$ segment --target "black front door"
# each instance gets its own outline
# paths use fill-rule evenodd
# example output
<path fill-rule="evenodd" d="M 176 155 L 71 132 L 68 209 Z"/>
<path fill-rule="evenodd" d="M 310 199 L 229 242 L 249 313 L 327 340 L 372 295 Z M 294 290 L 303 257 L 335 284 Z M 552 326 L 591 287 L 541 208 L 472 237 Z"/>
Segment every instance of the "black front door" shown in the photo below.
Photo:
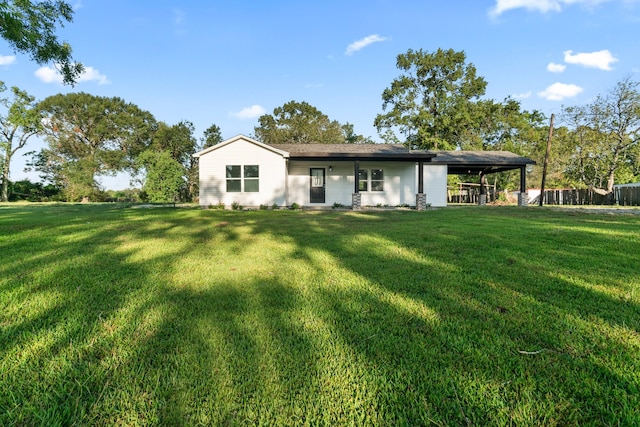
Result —
<path fill-rule="evenodd" d="M 310 203 L 325 203 L 325 168 L 310 168 Z"/>

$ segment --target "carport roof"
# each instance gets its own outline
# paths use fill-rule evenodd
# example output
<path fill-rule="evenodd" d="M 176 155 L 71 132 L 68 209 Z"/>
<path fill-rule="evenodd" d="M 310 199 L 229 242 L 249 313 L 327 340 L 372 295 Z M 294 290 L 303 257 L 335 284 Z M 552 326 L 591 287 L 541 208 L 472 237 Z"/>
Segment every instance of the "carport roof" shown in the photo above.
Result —
<path fill-rule="evenodd" d="M 435 164 L 444 164 L 448 165 L 448 174 L 477 174 L 481 172 L 485 174 L 505 171 L 509 170 L 518 169 L 527 165 L 536 165 L 535 161 L 508 151 L 439 151 L 425 150 L 425 152 L 436 154 L 435 158 L 431 162 Z"/>

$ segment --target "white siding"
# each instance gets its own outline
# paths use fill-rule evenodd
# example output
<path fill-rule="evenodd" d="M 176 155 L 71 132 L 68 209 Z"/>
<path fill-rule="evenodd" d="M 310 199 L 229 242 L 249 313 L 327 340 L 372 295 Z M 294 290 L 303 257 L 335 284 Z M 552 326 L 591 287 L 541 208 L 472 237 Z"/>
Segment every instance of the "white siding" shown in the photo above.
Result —
<path fill-rule="evenodd" d="M 442 207 L 447 205 L 447 172 L 448 168 L 447 165 L 434 165 L 424 164 L 424 170 L 423 181 L 427 204 L 428 204 L 434 207 Z"/>
<path fill-rule="evenodd" d="M 354 161 L 292 161 L 285 158 L 285 153 L 274 152 L 268 147 L 244 137 L 239 137 L 214 148 L 201 152 L 199 160 L 200 190 L 200 206 L 207 206 L 221 203 L 228 206 L 235 202 L 247 207 L 257 207 L 261 205 L 270 205 L 289 206 L 296 203 L 302 206 L 331 206 L 335 204 L 351 206 L 354 189 Z M 416 162 L 360 161 L 360 169 L 382 169 L 384 173 L 384 191 L 370 191 L 360 192 L 362 206 L 395 206 L 404 205 L 415 206 L 416 200 L 418 167 Z M 226 165 L 259 165 L 259 192 L 226 192 Z M 446 206 L 447 165 L 431 165 L 427 163 L 424 166 L 424 188 L 427 198 L 427 203 L 433 206 Z M 310 168 L 324 168 L 326 181 L 324 203 L 310 203 Z"/>
<path fill-rule="evenodd" d="M 350 206 L 352 202 L 351 196 L 354 190 L 353 167 L 353 162 L 337 162 L 309 161 L 289 161 L 289 181 L 288 188 L 289 192 L 288 203 L 290 205 L 296 203 L 302 206 L 331 206 L 337 203 L 347 206 Z M 310 168 L 325 168 L 325 203 L 310 203 Z M 333 168 L 329 172 L 329 166 Z"/>
<path fill-rule="evenodd" d="M 234 201 L 244 206 L 256 207 L 262 204 L 285 206 L 286 161 L 281 155 L 268 150 L 244 139 L 240 139 L 202 155 L 199 160 L 200 196 L 200 206 L 207 206 L 222 203 L 229 207 Z M 259 165 L 259 192 L 226 192 L 226 165 Z"/>
<path fill-rule="evenodd" d="M 351 206 L 354 189 L 354 162 L 350 161 L 289 161 L 289 191 L 288 204 L 297 203 L 302 206 L 331 206 L 337 203 L 347 206 Z M 384 173 L 384 192 L 361 192 L 361 198 L 362 206 L 386 205 L 390 206 L 405 205 L 415 205 L 416 184 L 415 177 L 415 162 L 368 162 L 360 161 L 360 169 L 382 169 Z M 326 192 L 325 203 L 311 204 L 309 191 L 310 183 L 310 168 L 324 168 L 326 179 Z M 445 195 L 446 193 L 446 177 L 445 179 Z M 328 171 L 330 165 L 333 171 Z"/>

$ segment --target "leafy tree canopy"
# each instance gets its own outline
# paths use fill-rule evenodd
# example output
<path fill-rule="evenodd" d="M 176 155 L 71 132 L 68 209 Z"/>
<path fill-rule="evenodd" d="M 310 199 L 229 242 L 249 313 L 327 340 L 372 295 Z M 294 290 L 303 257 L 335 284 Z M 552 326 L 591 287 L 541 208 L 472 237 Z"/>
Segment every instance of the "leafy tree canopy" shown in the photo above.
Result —
<path fill-rule="evenodd" d="M 359 142 L 368 142 L 364 137 L 357 135 L 353 132 L 353 126 L 349 124 L 342 125 L 337 121 L 331 120 L 319 110 L 306 102 L 289 101 L 282 106 L 275 108 L 273 114 L 265 114 L 259 118 L 259 126 L 254 128 L 255 136 L 258 140 L 268 144 L 291 143 L 303 144 L 308 143 L 336 143 Z"/>
<path fill-rule="evenodd" d="M 474 105 L 485 92 L 487 83 L 483 78 L 476 75 L 476 67 L 472 64 L 466 64 L 466 53 L 439 49 L 434 54 L 421 50 L 415 51 L 411 49 L 397 57 L 397 68 L 403 72 L 399 77 L 393 80 L 390 87 L 384 90 L 382 96 L 384 113 L 376 116 L 374 124 L 381 134 L 387 129 L 396 129 L 405 136 L 406 143 L 414 148 L 429 149 L 452 149 L 458 146 L 460 136 L 464 135 L 474 127 Z"/>
<path fill-rule="evenodd" d="M 214 145 L 219 144 L 223 140 L 220 128 L 217 125 L 213 124 L 203 132 L 203 144 L 202 148 L 205 149 Z"/>
<path fill-rule="evenodd" d="M 39 132 L 41 128 L 41 117 L 36 107 L 35 98 L 24 91 L 14 86 L 11 89 L 12 97 L 0 97 L 0 105 L 5 109 L 0 115 L 0 168 L 2 171 L 2 186 L 0 200 L 7 202 L 9 197 L 9 176 L 11 161 L 14 154 L 25 146 L 28 140 Z M 4 92 L 6 89 L 5 83 L 0 82 L 0 92 Z"/>
<path fill-rule="evenodd" d="M 36 168 L 46 174 L 64 188 L 78 188 L 78 194 L 74 193 L 74 198 L 83 192 L 90 192 L 98 188 L 95 179 L 97 175 L 110 174 L 135 168 L 134 159 L 149 146 L 157 125 L 153 116 L 148 112 L 117 97 L 103 97 L 82 93 L 72 93 L 51 96 L 40 102 L 38 106 L 44 116 L 44 130 L 49 147 L 41 153 L 36 163 Z"/>
<path fill-rule="evenodd" d="M 185 183 L 185 168 L 167 151 L 163 151 L 147 150 L 138 157 L 137 161 L 146 171 L 146 177 L 143 189 L 149 201 L 154 202 L 175 202 L 181 189 Z"/>
<path fill-rule="evenodd" d="M 35 1 L 29 0 L 2 0 L 0 4 L 0 37 L 4 38 L 17 52 L 26 53 L 38 64 L 43 64 L 53 62 L 61 73 L 65 84 L 74 84 L 83 70 L 83 66 L 73 61 L 71 48 L 68 43 L 59 41 L 55 33 L 57 26 L 63 27 L 66 22 L 72 22 L 73 10 L 68 3 L 58 0 Z"/>
<path fill-rule="evenodd" d="M 566 170 L 568 177 L 576 180 L 587 186 L 595 189 L 602 194 L 612 193 L 615 182 L 622 183 L 634 180 L 638 170 L 638 161 L 640 157 L 640 82 L 634 82 L 629 77 L 617 83 L 609 93 L 599 96 L 590 104 L 583 106 L 572 106 L 564 108 L 561 115 L 562 120 L 567 123 L 570 130 L 569 135 L 564 142 L 570 146 L 570 155 Z"/>
<path fill-rule="evenodd" d="M 481 100 L 469 106 L 469 117 L 474 126 L 467 128 L 462 128 L 460 133 L 457 137 L 459 148 L 470 150 L 506 150 L 525 155 L 529 155 L 536 145 L 541 142 L 545 135 L 546 117 L 541 112 L 537 111 L 530 112 L 521 110 L 520 102 L 508 97 L 501 103 L 490 100 Z"/>
<path fill-rule="evenodd" d="M 155 131 L 152 137 L 152 141 L 151 145 L 154 150 L 167 152 L 171 157 L 182 165 L 186 166 L 190 163 L 191 155 L 195 153 L 197 148 L 197 142 L 193 134 L 195 129 L 193 124 L 188 121 L 182 121 L 175 125 L 169 125 L 163 122 L 159 122 Z"/>
<path fill-rule="evenodd" d="M 198 150 L 197 141 L 193 134 L 195 129 L 192 123 L 188 121 L 182 121 L 177 124 L 170 126 L 162 122 L 158 123 L 157 129 L 153 135 L 151 149 L 155 152 L 165 153 L 181 167 L 181 183 L 179 198 L 183 200 L 191 200 L 198 195 L 198 179 L 197 160 L 191 156 Z M 175 172 L 175 168 L 168 168 L 168 163 L 162 158 L 152 157 L 146 152 L 142 154 L 146 160 L 137 164 L 144 167 L 146 173 L 145 182 L 145 188 L 157 186 L 153 182 L 163 178 L 164 170 L 171 170 L 171 173 Z M 160 190 L 152 190 L 156 192 Z"/>

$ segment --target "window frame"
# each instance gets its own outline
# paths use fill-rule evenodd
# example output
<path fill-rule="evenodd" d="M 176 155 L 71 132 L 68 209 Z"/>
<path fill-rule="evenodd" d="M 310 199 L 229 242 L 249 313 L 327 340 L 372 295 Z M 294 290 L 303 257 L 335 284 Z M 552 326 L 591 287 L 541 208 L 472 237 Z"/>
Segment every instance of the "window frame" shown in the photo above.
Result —
<path fill-rule="evenodd" d="M 233 164 L 231 165 L 225 165 L 226 193 L 255 193 L 260 191 L 260 164 L 242 165 Z M 255 168 L 254 172 L 249 168 Z"/>
<path fill-rule="evenodd" d="M 259 165 L 243 165 L 243 192 L 253 192 L 251 193 L 259 192 Z M 255 176 L 247 176 L 248 168 L 255 168 Z M 247 183 L 256 184 L 256 189 L 247 190 Z"/>
<path fill-rule="evenodd" d="M 235 193 L 242 192 L 242 165 L 225 165 L 226 189 L 226 193 Z M 236 190 L 236 185 L 240 184 L 239 185 Z M 236 168 L 237 170 L 237 176 L 236 173 Z M 230 186 L 233 185 L 233 187 Z"/>
<path fill-rule="evenodd" d="M 358 179 L 358 184 L 359 192 L 376 193 L 383 193 L 385 189 L 384 169 L 380 168 L 362 168 L 357 171 L 359 172 Z M 382 177 L 382 179 L 374 179 L 374 171 L 378 172 Z M 375 189 L 374 187 L 380 184 L 380 189 Z M 363 178 L 363 174 L 365 177 Z"/>

